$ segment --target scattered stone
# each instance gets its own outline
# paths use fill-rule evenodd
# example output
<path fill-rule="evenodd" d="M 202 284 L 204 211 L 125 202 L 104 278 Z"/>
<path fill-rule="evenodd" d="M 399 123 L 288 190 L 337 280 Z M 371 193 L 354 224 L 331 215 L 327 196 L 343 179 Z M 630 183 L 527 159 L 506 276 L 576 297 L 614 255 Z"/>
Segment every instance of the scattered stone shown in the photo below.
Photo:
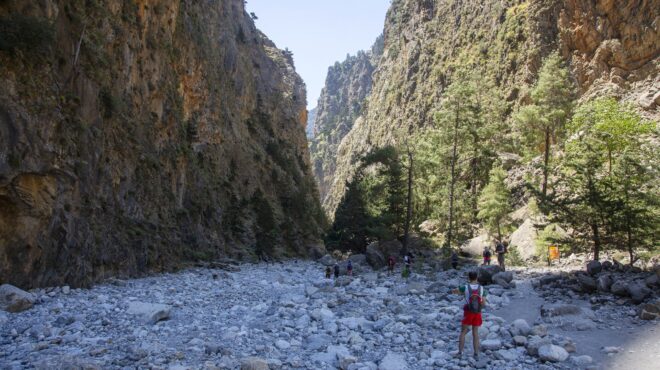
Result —
<path fill-rule="evenodd" d="M 660 318 L 660 300 L 659 302 L 646 304 L 641 308 L 640 315 L 639 315 L 641 319 L 646 320 L 654 320 Z"/>
<path fill-rule="evenodd" d="M 595 279 L 590 276 L 581 274 L 577 276 L 577 279 L 580 285 L 582 291 L 586 293 L 590 293 L 596 291 L 597 287 L 597 283 Z"/>
<path fill-rule="evenodd" d="M 275 342 L 275 346 L 279 349 L 282 350 L 286 350 L 290 348 L 291 347 L 290 343 L 284 340 L 280 339 Z"/>
<path fill-rule="evenodd" d="M 34 295 L 9 284 L 4 284 L 0 286 L 0 309 L 9 312 L 16 313 L 30 309 L 35 304 L 35 299 Z"/>
<path fill-rule="evenodd" d="M 622 348 L 613 346 L 607 346 L 602 348 L 602 352 L 606 353 L 607 354 L 611 354 L 618 353 L 622 351 Z"/>
<path fill-rule="evenodd" d="M 485 350 L 496 350 L 501 348 L 502 344 L 500 340 L 498 339 L 488 339 L 481 342 L 481 348 Z"/>
<path fill-rule="evenodd" d="M 540 309 L 541 316 L 546 317 L 550 317 L 570 315 L 578 315 L 582 313 L 582 309 L 576 305 L 568 304 L 544 304 Z"/>
<path fill-rule="evenodd" d="M 327 254 L 326 254 L 318 260 L 318 262 L 325 266 L 333 266 L 336 262 L 336 261 L 331 255 Z"/>
<path fill-rule="evenodd" d="M 247 357 L 249 358 L 244 358 L 241 362 L 241 370 L 269 370 L 269 365 L 268 365 L 267 361 L 264 360 L 260 358 L 254 357 Z"/>
<path fill-rule="evenodd" d="M 612 279 L 610 275 L 608 274 L 603 274 L 598 277 L 597 282 L 597 290 L 603 292 L 609 292 L 612 285 Z"/>
<path fill-rule="evenodd" d="M 526 336 L 530 334 L 532 329 L 529 325 L 526 320 L 522 319 L 516 319 L 511 325 L 510 332 L 512 336 Z"/>
<path fill-rule="evenodd" d="M 515 345 L 520 346 L 526 346 L 527 344 L 527 339 L 525 336 L 517 335 L 513 337 L 513 341 Z"/>
<path fill-rule="evenodd" d="M 612 294 L 623 297 L 627 297 L 629 296 L 629 292 L 626 285 L 625 281 L 620 280 L 613 283 L 610 288 Z"/>
<path fill-rule="evenodd" d="M 502 271 L 499 266 L 495 265 L 490 265 L 488 266 L 481 266 L 478 271 L 478 280 L 480 284 L 485 285 L 491 284 L 493 281 L 493 276 L 498 273 Z"/>
<path fill-rule="evenodd" d="M 378 366 L 378 370 L 401 370 L 408 369 L 408 365 L 403 355 L 396 353 L 388 352 L 384 358 L 382 358 Z"/>
<path fill-rule="evenodd" d="M 168 319 L 170 315 L 171 307 L 167 305 L 161 304 L 157 304 L 141 302 L 130 302 L 127 311 L 130 314 L 136 315 L 140 317 L 145 323 L 150 324 L 154 324 L 159 321 Z"/>
<path fill-rule="evenodd" d="M 645 284 L 641 282 L 636 282 L 628 285 L 627 288 L 628 293 L 632 299 L 635 304 L 639 304 L 643 302 L 645 298 L 651 294 L 651 289 L 647 288 Z"/>
<path fill-rule="evenodd" d="M 591 356 L 586 355 L 583 355 L 579 356 L 575 356 L 571 357 L 571 362 L 574 364 L 578 366 L 585 366 L 589 365 L 593 363 L 593 360 Z"/>
<path fill-rule="evenodd" d="M 539 347 L 538 352 L 539 357 L 541 360 L 553 362 L 562 362 L 566 360 L 569 356 L 568 352 L 563 348 L 559 346 L 551 344 L 547 344 Z"/>
<path fill-rule="evenodd" d="M 541 346 L 548 345 L 552 344 L 552 341 L 546 338 L 542 338 L 538 336 L 533 336 L 529 338 L 528 337 L 528 342 L 526 348 L 528 353 L 533 356 L 538 356 L 538 351 Z"/>

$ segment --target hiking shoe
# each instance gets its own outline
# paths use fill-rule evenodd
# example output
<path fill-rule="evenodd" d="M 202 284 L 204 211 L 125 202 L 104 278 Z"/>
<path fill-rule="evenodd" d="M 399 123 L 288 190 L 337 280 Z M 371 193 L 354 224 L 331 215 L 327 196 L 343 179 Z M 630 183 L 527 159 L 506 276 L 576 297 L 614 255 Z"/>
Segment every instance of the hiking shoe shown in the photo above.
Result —
<path fill-rule="evenodd" d="M 457 359 L 462 359 L 463 353 L 461 352 L 456 351 L 458 352 L 454 353 L 453 357 Z"/>

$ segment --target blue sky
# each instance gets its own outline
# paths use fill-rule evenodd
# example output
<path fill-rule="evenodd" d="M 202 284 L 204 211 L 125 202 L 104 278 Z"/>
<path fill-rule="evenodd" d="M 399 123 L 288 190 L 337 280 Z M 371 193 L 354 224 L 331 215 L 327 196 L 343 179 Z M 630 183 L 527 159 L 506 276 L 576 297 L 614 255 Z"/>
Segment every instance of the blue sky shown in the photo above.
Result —
<path fill-rule="evenodd" d="M 256 25 L 262 31 L 282 49 L 287 48 L 293 52 L 296 69 L 307 85 L 308 101 L 309 109 L 314 108 L 325 81 L 328 67 L 339 61 L 343 61 L 347 54 L 354 55 L 357 51 L 369 49 L 377 37 L 382 33 L 385 15 L 391 0 L 248 0 L 246 7 L 248 12 L 254 12 L 257 16 Z"/>

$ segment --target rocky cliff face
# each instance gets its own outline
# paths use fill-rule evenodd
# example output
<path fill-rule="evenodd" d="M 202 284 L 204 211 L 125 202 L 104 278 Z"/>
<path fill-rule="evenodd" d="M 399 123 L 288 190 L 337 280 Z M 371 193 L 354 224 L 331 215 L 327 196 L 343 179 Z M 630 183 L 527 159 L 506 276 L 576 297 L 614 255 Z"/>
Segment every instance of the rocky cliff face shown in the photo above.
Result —
<path fill-rule="evenodd" d="M 314 174 L 317 180 L 322 201 L 324 205 L 331 189 L 335 174 L 337 149 L 342 139 L 352 128 L 355 121 L 361 114 L 372 86 L 372 75 L 382 54 L 382 38 L 379 38 L 369 52 L 360 52 L 355 56 L 348 56 L 346 60 L 329 68 L 325 86 L 321 93 L 315 113 L 314 132 L 310 147 Z"/>
<path fill-rule="evenodd" d="M 307 119 L 305 89 L 289 54 L 281 51 L 256 29 L 241 0 L 202 2 L 188 0 L 92 1 L 65 0 L 15 1 L 0 1 L 0 137 L 0 280 L 24 287 L 63 284 L 81 285 L 115 274 L 131 274 L 171 268 L 183 261 L 229 256 L 238 257 L 305 255 L 319 234 L 322 214 L 310 167 L 304 128 Z"/>
<path fill-rule="evenodd" d="M 337 146 L 332 178 L 321 177 L 315 162 L 315 173 L 321 184 L 324 207 L 332 214 L 344 192 L 346 181 L 350 179 L 357 160 L 371 148 L 402 141 L 416 128 L 430 124 L 441 103 L 444 88 L 451 82 L 453 72 L 461 67 L 479 68 L 493 78 L 513 107 L 529 98 L 529 87 L 534 83 L 543 58 L 557 48 L 569 64 L 581 96 L 612 95 L 634 102 L 650 117 L 660 118 L 659 70 L 660 40 L 660 0 L 638 0 L 622 4 L 609 0 L 543 0 L 464 1 L 448 0 L 394 0 L 385 21 L 383 54 L 374 73 L 371 92 L 362 106 L 366 107 L 358 118 L 352 119 L 352 127 Z M 316 124 L 322 128 L 326 123 L 320 114 Z"/>

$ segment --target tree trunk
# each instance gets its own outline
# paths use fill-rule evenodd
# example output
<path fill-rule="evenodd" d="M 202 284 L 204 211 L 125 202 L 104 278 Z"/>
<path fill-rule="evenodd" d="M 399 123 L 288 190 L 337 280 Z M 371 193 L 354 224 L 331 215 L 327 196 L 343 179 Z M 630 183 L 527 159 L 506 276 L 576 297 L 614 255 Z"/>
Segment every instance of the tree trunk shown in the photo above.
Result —
<path fill-rule="evenodd" d="M 594 250 L 594 260 L 598 261 L 599 259 L 599 255 L 600 251 L 601 243 L 599 232 L 599 228 L 597 224 L 598 223 L 592 222 L 591 226 L 593 234 Z"/>
<path fill-rule="evenodd" d="M 446 241 L 447 248 L 451 248 L 451 242 L 453 235 L 454 200 L 455 176 L 455 170 L 457 159 L 457 145 L 458 137 L 459 115 L 460 103 L 458 103 L 456 109 L 456 115 L 454 127 L 454 133 L 451 163 L 450 187 L 449 202 L 449 210 L 448 231 Z"/>
<path fill-rule="evenodd" d="M 627 245 L 629 254 L 630 262 L 630 266 L 632 267 L 634 263 L 633 243 L 632 236 L 632 231 L 630 226 L 630 222 L 627 222 Z"/>
<path fill-rule="evenodd" d="M 413 173 L 413 157 L 412 153 L 409 147 L 407 152 L 408 156 L 408 167 L 407 196 L 407 211 L 405 223 L 404 237 L 404 241 L 403 246 L 404 255 L 407 254 L 407 250 L 408 246 L 409 238 L 410 225 L 412 217 L 412 195 Z"/>
<path fill-rule="evenodd" d="M 498 239 L 499 240 L 501 241 L 502 240 L 502 236 L 501 229 L 500 221 L 498 219 L 497 223 Z"/>
<path fill-rule="evenodd" d="M 547 193 L 548 174 L 549 170 L 550 145 L 551 140 L 550 139 L 550 130 L 547 126 L 545 129 L 545 136 L 544 165 L 543 172 L 542 193 L 544 198 L 546 197 Z"/>

